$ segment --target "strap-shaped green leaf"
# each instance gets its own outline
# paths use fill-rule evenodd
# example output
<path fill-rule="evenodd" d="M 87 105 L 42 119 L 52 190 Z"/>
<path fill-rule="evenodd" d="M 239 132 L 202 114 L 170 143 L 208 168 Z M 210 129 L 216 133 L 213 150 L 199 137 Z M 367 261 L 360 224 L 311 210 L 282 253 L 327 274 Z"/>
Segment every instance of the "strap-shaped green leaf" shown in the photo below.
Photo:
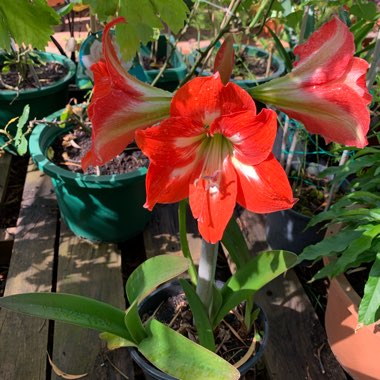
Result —
<path fill-rule="evenodd" d="M 101 339 L 106 342 L 108 350 L 112 350 L 117 349 L 123 347 L 136 347 L 138 346 L 134 343 L 130 341 L 110 333 L 102 332 L 104 333 L 99 334 L 100 339 Z"/>
<path fill-rule="evenodd" d="M 360 304 L 359 311 L 359 323 L 363 323 L 365 325 L 371 324 L 377 322 L 380 318 L 380 253 L 377 253 L 375 261 L 370 271 L 369 275 L 364 291 L 364 295 Z"/>
<path fill-rule="evenodd" d="M 140 341 L 146 337 L 146 333 L 139 314 L 138 309 L 138 304 L 136 300 L 130 305 L 130 306 L 125 313 L 125 324 L 132 337 L 134 342 L 138 344 Z"/>
<path fill-rule="evenodd" d="M 223 245 L 225 246 L 231 257 L 232 261 L 236 264 L 237 268 L 243 267 L 251 258 L 248 247 L 245 240 L 240 228 L 235 218 L 233 216 L 229 222 L 224 232 L 222 240 Z"/>
<path fill-rule="evenodd" d="M 208 315 L 207 311 L 195 290 L 186 280 L 180 280 L 180 283 L 184 291 L 191 310 L 193 315 L 195 324 L 197 329 L 199 340 L 201 345 L 213 352 L 215 351 L 215 344 L 213 332 L 211 324 Z"/>
<path fill-rule="evenodd" d="M 198 380 L 202 379 L 213 380 L 236 380 L 240 378 L 240 372 L 226 361 L 209 350 L 195 343 L 156 320 L 151 320 L 146 327 L 148 337 L 141 341 L 138 347 L 139 351 L 154 365 L 162 371 L 178 379 L 185 380 Z"/>
<path fill-rule="evenodd" d="M 81 296 L 62 293 L 26 293 L 0 298 L 0 306 L 10 310 L 46 319 L 50 319 L 68 323 L 104 332 L 108 332 L 126 339 L 132 342 L 132 339 L 125 326 L 124 321 L 124 311 L 102 302 L 89 298 Z"/>
<path fill-rule="evenodd" d="M 216 317 L 213 322 L 213 327 L 217 326 L 228 312 L 244 300 L 252 296 L 262 287 L 276 277 L 284 272 L 295 264 L 297 257 L 294 253 L 288 251 L 279 250 L 275 251 L 266 251 L 253 258 L 242 268 L 238 270 L 227 282 L 222 289 L 223 303 Z"/>
<path fill-rule="evenodd" d="M 149 259 L 135 269 L 128 279 L 126 285 L 126 291 L 128 299 L 131 305 L 136 300 L 139 302 L 155 288 L 184 272 L 189 268 L 189 263 L 188 259 L 181 257 L 165 255 L 161 255 Z"/>

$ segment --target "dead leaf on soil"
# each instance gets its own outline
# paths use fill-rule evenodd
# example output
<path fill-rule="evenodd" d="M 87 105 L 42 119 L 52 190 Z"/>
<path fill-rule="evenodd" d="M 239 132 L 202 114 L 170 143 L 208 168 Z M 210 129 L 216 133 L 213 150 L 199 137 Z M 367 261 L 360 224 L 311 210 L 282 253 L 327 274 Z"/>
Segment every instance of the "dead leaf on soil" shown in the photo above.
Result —
<path fill-rule="evenodd" d="M 73 380 L 82 378 L 88 375 L 87 374 L 87 373 L 76 375 L 68 374 L 59 369 L 53 362 L 49 354 L 50 353 L 47 353 L 48 359 L 51 366 L 53 370 L 56 375 L 63 378 L 64 379 Z"/>

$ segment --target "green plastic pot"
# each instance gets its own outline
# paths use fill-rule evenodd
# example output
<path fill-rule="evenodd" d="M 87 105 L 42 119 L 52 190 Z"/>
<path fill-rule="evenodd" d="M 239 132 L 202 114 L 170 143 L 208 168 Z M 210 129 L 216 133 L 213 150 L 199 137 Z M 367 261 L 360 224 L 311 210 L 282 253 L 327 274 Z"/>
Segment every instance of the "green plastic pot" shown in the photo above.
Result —
<path fill-rule="evenodd" d="M 272 59 L 273 65 L 275 66 L 275 70 L 272 75 L 266 77 L 260 78 L 254 80 L 252 79 L 236 80 L 231 77 L 231 82 L 235 83 L 244 89 L 248 89 L 269 81 L 274 79 L 280 76 L 285 74 L 286 68 L 283 60 L 277 56 L 273 54 Z M 253 46 L 247 45 L 243 45 L 242 47 L 246 53 L 250 56 L 265 57 L 269 55 L 268 51 Z M 205 76 L 211 75 L 211 72 L 206 70 L 201 73 L 199 69 L 197 71 L 198 75 Z M 189 59 L 189 63 L 192 64 L 196 60 L 196 55 L 191 55 Z M 241 46 L 234 44 L 235 51 L 237 51 Z"/>
<path fill-rule="evenodd" d="M 122 242 L 142 232 L 150 217 L 150 212 L 143 208 L 146 196 L 145 187 L 146 168 L 141 168 L 131 173 L 110 175 L 85 175 L 69 171 L 58 166 L 47 158 L 47 150 L 58 137 L 72 129 L 72 125 L 62 128 L 40 124 L 32 132 L 29 145 L 32 158 L 40 170 L 51 177 L 62 218 L 75 235 L 94 241 L 113 242 Z M 48 120 L 59 118 L 62 110 L 50 116 Z"/>
<path fill-rule="evenodd" d="M 170 61 L 172 67 L 166 69 L 160 78 L 155 86 L 162 89 L 173 92 L 177 88 L 179 84 L 185 77 L 187 73 L 187 67 L 182 58 L 182 56 L 178 50 L 176 50 L 173 55 Z M 166 37 L 167 36 L 161 35 L 158 40 L 157 59 L 164 59 L 170 52 L 170 46 L 167 42 Z M 144 70 L 147 76 L 150 83 L 155 79 L 160 70 L 158 69 L 152 69 L 150 70 Z M 140 52 L 141 56 L 149 57 L 151 50 L 151 43 L 147 43 L 149 44 L 141 47 Z"/>
<path fill-rule="evenodd" d="M 64 65 L 68 70 L 66 75 L 55 83 L 39 88 L 35 88 L 20 90 L 17 97 L 17 92 L 12 90 L 0 90 L 0 128 L 6 125 L 10 119 L 21 115 L 25 104 L 30 104 L 30 111 L 29 120 L 35 118 L 39 119 L 60 109 L 66 105 L 68 101 L 68 87 L 76 72 L 76 66 L 71 60 L 64 56 L 56 54 L 44 52 L 38 52 L 42 59 L 47 62 L 58 62 Z M 0 145 L 5 144 L 5 137 L 0 134 Z M 2 59 L 0 54 L 0 60 Z M 13 153 L 14 151 L 11 147 Z"/>

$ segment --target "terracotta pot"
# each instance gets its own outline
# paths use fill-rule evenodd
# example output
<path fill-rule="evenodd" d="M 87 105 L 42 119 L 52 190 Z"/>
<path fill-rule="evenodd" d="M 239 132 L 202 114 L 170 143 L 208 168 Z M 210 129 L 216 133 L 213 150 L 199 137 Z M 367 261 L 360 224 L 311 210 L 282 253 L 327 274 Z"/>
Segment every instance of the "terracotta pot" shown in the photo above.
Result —
<path fill-rule="evenodd" d="M 328 296 L 328 300 L 325 317 L 325 326 L 329 343 L 334 354 L 344 369 L 356 380 L 380 380 L 380 323 L 362 327 L 357 330 L 358 320 L 358 306 L 361 300 L 360 296 L 353 289 L 345 276 L 343 274 L 331 279 Z"/>

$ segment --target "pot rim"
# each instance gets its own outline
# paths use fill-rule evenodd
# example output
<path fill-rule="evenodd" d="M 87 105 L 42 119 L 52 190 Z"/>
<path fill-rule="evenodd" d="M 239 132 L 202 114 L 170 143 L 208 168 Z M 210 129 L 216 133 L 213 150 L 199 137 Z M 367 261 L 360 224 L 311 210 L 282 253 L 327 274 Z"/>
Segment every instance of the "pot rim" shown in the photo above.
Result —
<path fill-rule="evenodd" d="M 70 125 L 64 128 L 62 128 L 41 123 L 34 128 L 30 136 L 29 145 L 30 154 L 40 170 L 49 176 L 57 180 L 75 184 L 75 185 L 86 188 L 99 187 L 110 187 L 125 186 L 125 182 L 130 182 L 145 181 L 145 177 L 147 172 L 147 168 L 141 168 L 129 173 L 106 175 L 85 175 L 81 173 L 75 173 L 60 167 L 48 159 L 46 154 L 47 150 L 58 136 L 66 132 L 72 128 Z M 54 113 L 45 119 L 51 121 L 60 117 L 63 111 L 63 109 Z"/>
<path fill-rule="evenodd" d="M 262 307 L 256 303 L 254 304 L 260 308 L 260 313 L 262 321 L 263 321 L 264 329 L 263 337 L 257 352 L 241 366 L 237 368 L 242 376 L 247 373 L 250 368 L 252 368 L 263 355 L 265 347 L 266 347 L 269 335 L 269 322 L 266 314 Z M 161 379 L 168 380 L 179 380 L 172 376 L 165 373 L 154 366 L 134 347 L 129 347 L 129 351 L 134 361 L 145 371 L 151 375 Z M 182 289 L 178 281 L 174 280 L 175 281 L 170 281 L 159 287 L 142 300 L 139 306 L 139 309 L 144 306 L 147 301 L 151 298 L 155 296 L 163 290 L 167 289 L 171 287 L 176 287 Z"/>

